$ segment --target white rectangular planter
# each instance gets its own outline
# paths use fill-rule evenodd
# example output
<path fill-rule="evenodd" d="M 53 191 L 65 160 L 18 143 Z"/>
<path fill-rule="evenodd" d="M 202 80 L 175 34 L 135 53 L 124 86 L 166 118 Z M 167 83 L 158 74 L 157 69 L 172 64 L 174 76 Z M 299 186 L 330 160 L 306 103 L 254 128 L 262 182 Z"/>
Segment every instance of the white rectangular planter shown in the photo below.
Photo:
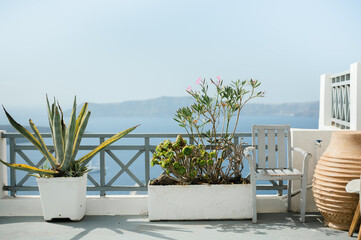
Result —
<path fill-rule="evenodd" d="M 85 174 L 81 177 L 70 177 L 48 178 L 37 178 L 40 194 L 44 218 L 47 222 L 48 221 L 54 218 L 68 218 L 74 221 L 78 221 L 82 219 L 85 213 L 86 207 L 86 194 L 87 178 L 87 174 Z"/>
<path fill-rule="evenodd" d="M 166 186 L 154 185 L 149 185 L 148 190 L 148 202 L 149 220 L 151 221 L 164 220 L 196 220 L 219 219 L 248 219 L 252 218 L 252 205 L 251 184 L 238 184 L 212 185 L 205 184 L 201 185 L 170 185 Z"/>

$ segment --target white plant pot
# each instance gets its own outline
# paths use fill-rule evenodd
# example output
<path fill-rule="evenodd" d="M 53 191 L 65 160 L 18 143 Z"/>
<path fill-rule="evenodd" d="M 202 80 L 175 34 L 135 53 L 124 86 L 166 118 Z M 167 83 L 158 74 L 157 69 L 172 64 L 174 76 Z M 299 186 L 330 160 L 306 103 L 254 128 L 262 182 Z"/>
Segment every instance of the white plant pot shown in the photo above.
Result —
<path fill-rule="evenodd" d="M 148 190 L 148 202 L 149 220 L 151 221 L 164 220 L 196 220 L 219 219 L 248 219 L 252 218 L 252 203 L 251 184 L 230 184 L 212 185 L 205 184 L 201 185 L 170 185 L 166 186 L 154 185 L 149 185 Z"/>
<path fill-rule="evenodd" d="M 79 221 L 85 216 L 86 201 L 87 173 L 80 177 L 70 177 L 48 178 L 37 178 L 40 194 L 44 218 L 47 222 L 48 221 L 54 218 L 68 218 L 73 221 Z"/>

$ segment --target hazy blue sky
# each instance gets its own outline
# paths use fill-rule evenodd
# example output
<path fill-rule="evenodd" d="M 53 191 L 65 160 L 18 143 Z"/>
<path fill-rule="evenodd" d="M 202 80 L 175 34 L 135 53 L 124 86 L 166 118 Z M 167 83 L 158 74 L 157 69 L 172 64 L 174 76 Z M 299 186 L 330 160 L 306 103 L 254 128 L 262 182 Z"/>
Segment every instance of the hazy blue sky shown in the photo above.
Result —
<path fill-rule="evenodd" d="M 361 61 L 361 1 L 304 1 L 208 1 L 167 1 L 163 0 L 95 1 L 50 1 L 28 0 L 24 1 L 0 0 L 0 103 L 11 109 L 21 105 L 45 107 L 45 94 L 57 97 L 64 108 L 70 108 L 75 93 L 81 103 L 85 101 L 102 103 L 155 98 L 162 96 L 185 96 L 187 87 L 194 84 L 199 77 L 205 78 L 221 76 L 226 82 L 237 79 L 256 78 L 263 83 L 262 88 L 266 93 L 265 102 L 272 103 L 315 101 L 319 99 L 319 75 L 326 72 L 340 72 L 348 69 L 350 64 Z"/>

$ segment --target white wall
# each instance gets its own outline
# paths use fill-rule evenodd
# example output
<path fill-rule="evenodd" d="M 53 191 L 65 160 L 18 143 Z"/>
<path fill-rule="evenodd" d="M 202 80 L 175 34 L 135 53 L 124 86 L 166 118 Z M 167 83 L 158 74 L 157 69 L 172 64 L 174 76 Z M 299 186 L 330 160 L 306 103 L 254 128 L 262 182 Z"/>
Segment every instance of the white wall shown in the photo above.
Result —
<path fill-rule="evenodd" d="M 292 137 L 291 142 L 292 146 L 304 149 L 307 152 L 311 153 L 312 157 L 309 162 L 309 169 L 308 174 L 307 185 L 311 185 L 315 168 L 320 156 L 321 156 L 326 149 L 328 147 L 333 130 L 302 129 L 291 129 L 291 133 Z M 312 189 L 308 187 L 307 196 L 307 201 L 306 212 L 316 212 L 318 211 L 314 202 L 313 197 Z M 299 170 L 302 170 L 303 155 L 296 153 L 293 156 L 293 167 Z M 299 194 L 292 198 L 292 211 L 299 211 L 300 203 L 299 205 L 300 198 L 300 194 Z M 300 189 L 300 181 L 294 181 L 293 187 L 293 191 Z M 318 148 L 316 144 L 316 140 L 320 140 L 322 141 Z"/>
<path fill-rule="evenodd" d="M 319 112 L 319 129 L 322 129 L 329 128 L 331 124 L 331 108 L 332 96 L 331 77 L 330 79 L 331 74 L 322 74 L 320 78 L 320 91 Z"/>
<path fill-rule="evenodd" d="M 350 119 L 350 129 L 353 130 L 361 130 L 361 62 L 357 63 L 351 64 L 350 69 Z"/>
<path fill-rule="evenodd" d="M 350 130 L 361 130 L 361 62 L 350 64 Z M 319 118 L 319 129 L 336 129 L 331 126 L 331 109 L 332 105 L 331 74 L 322 74 L 320 77 L 320 95 Z"/>

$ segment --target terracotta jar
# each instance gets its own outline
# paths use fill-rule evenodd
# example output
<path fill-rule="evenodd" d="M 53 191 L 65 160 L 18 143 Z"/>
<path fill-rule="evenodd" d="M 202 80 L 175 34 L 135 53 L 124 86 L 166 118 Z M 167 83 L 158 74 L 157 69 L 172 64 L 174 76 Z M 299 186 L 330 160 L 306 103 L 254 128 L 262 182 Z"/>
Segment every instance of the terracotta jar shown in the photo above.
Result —
<path fill-rule="evenodd" d="M 354 212 L 357 206 L 359 199 L 359 195 L 346 192 L 345 187 L 350 180 L 356 179 L 360 178 L 361 170 L 361 131 L 337 131 L 332 134 L 330 143 L 328 147 L 321 157 L 316 166 L 313 181 L 313 194 L 316 205 L 318 209 L 323 216 L 326 225 L 332 228 L 343 230 L 348 230 L 352 220 Z"/>

